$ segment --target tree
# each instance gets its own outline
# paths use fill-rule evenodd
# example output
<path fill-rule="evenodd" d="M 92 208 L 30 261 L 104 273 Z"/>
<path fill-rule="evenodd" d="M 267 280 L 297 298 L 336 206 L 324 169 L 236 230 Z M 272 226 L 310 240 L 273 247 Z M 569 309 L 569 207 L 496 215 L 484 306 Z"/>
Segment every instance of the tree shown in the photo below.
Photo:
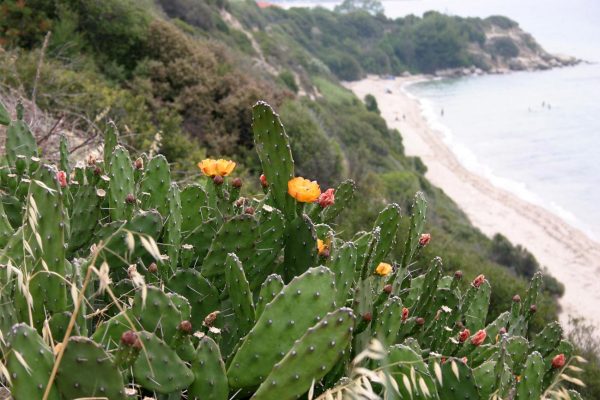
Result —
<path fill-rule="evenodd" d="M 384 14 L 384 8 L 380 0 L 344 0 L 343 3 L 335 7 L 334 10 L 335 12 L 344 14 L 349 13 L 360 11 L 365 11 L 372 15 Z"/>

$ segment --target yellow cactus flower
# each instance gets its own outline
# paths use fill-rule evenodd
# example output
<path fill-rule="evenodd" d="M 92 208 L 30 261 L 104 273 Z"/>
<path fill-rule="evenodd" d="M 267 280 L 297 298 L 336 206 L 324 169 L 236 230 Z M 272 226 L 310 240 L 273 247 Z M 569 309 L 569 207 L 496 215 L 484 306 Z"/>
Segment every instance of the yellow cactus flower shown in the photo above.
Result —
<path fill-rule="evenodd" d="M 229 160 L 220 159 L 215 162 L 217 174 L 221 176 L 228 176 L 233 171 L 236 166 L 236 163 L 230 160 Z"/>
<path fill-rule="evenodd" d="M 307 179 L 301 177 L 297 177 L 288 181 L 288 194 L 300 202 L 308 203 L 316 201 L 319 197 L 321 193 L 320 187 L 316 181 L 311 181 Z"/>
<path fill-rule="evenodd" d="M 210 159 L 206 159 L 197 164 L 198 166 L 204 174 L 204 175 L 212 177 L 217 176 L 227 176 L 235 169 L 236 163 L 230 160 L 219 159 L 219 160 Z"/>
<path fill-rule="evenodd" d="M 375 272 L 375 273 L 381 276 L 385 276 L 389 275 L 392 271 L 392 267 L 391 265 L 387 263 L 382 262 L 376 267 Z"/>
<path fill-rule="evenodd" d="M 211 159 L 205 159 L 198 163 L 197 165 L 203 173 L 204 175 L 209 176 L 213 176 L 217 175 L 216 167 L 216 163 L 215 160 Z"/>
<path fill-rule="evenodd" d="M 319 239 L 317 239 L 317 247 L 318 253 L 321 257 L 322 256 L 328 257 L 329 253 L 329 243 L 325 243 L 323 240 Z"/>

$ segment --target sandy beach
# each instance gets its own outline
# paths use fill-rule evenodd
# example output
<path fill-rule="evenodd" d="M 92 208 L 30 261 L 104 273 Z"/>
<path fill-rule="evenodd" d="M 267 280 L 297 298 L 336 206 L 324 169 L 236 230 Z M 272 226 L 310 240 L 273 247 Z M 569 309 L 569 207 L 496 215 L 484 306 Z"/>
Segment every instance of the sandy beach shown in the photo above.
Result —
<path fill-rule="evenodd" d="M 407 155 L 420 156 L 428 168 L 426 175 L 431 182 L 445 191 L 463 210 L 475 226 L 490 237 L 499 232 L 506 236 L 512 242 L 526 247 L 550 273 L 565 285 L 565 294 L 560 300 L 562 311 L 560 318 L 565 328 L 569 316 L 583 316 L 600 330 L 600 243 L 593 241 L 581 231 L 569 225 L 559 217 L 544 208 L 530 203 L 507 191 L 495 186 L 482 176 L 465 168 L 443 141 L 442 135 L 431 128 L 422 114 L 419 101 L 406 93 L 404 87 L 409 84 L 426 78 L 420 75 L 390 80 L 373 77 L 345 84 L 361 99 L 368 93 L 376 97 L 382 115 L 390 127 L 397 129 L 401 132 Z"/>

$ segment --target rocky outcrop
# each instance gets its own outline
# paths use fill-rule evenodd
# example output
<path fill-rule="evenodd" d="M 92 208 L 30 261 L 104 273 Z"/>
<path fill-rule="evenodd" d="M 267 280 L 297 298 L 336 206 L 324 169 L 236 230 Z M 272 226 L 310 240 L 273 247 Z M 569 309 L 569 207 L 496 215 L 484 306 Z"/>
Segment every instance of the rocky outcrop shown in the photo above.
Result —
<path fill-rule="evenodd" d="M 513 21 L 500 17 L 491 17 L 483 21 L 485 40 L 478 42 L 471 42 L 468 51 L 475 63 L 470 67 L 440 70 L 435 72 L 435 76 L 457 76 L 490 73 L 506 73 L 512 71 L 523 71 L 542 70 L 579 64 L 582 60 L 572 57 L 551 54 L 543 49 L 530 34 L 524 31 Z"/>

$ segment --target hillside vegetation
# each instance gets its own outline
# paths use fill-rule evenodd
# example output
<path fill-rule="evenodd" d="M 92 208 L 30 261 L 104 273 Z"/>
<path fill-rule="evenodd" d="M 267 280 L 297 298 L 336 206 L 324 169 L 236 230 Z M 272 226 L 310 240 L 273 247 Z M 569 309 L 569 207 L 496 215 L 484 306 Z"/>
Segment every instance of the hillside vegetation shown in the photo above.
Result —
<path fill-rule="evenodd" d="M 499 284 L 491 300 L 492 318 L 500 308 L 508 308 L 512 295 L 525 289 L 521 276 L 530 277 L 538 268 L 525 249 L 515 249 L 504 239 L 501 246 L 481 234 L 447 196 L 423 177 L 426 168 L 419 159 L 404 156 L 400 133 L 387 128 L 384 120 L 338 83 L 327 67 L 326 47 L 312 49 L 305 35 L 314 27 L 283 23 L 248 36 L 232 16 L 244 14 L 241 25 L 274 19 L 300 22 L 304 18 L 319 22 L 322 38 L 329 37 L 334 47 L 351 28 L 356 31 L 346 39 L 348 47 L 361 48 L 359 36 L 376 36 L 388 24 L 418 29 L 411 36 L 387 35 L 388 40 L 402 40 L 435 55 L 435 62 L 415 54 L 405 62 L 414 71 L 453 66 L 464 54 L 459 51 L 436 52 L 437 45 L 419 42 L 418 26 L 440 23 L 464 35 L 451 39 L 459 43 L 465 35 L 476 37 L 479 23 L 433 14 L 420 18 L 391 21 L 362 14 L 340 16 L 321 10 L 260 10 L 250 3 L 201 2 L 181 0 L 143 4 L 131 1 L 54 0 L 44 1 L 9 2 L 3 6 L 3 50 L 0 61 L 0 77 L 3 90 L 29 98 L 35 85 L 37 107 L 63 117 L 57 131 L 64 129 L 92 137 L 106 128 L 102 121 L 110 118 L 124 131 L 123 140 L 135 152 L 154 150 L 168 157 L 180 179 L 194 179 L 197 173 L 196 163 L 206 155 L 236 157 L 242 173 L 260 173 L 251 135 L 251 105 L 261 98 L 269 101 L 280 113 L 289 134 L 298 172 L 319 181 L 325 188 L 347 177 L 356 180 L 360 193 L 339 222 L 342 235 L 370 225 L 383 205 L 393 200 L 407 210 L 414 192 L 423 190 L 430 203 L 429 227 L 434 239 L 425 256 L 444 254 L 447 268 L 464 270 L 468 276 L 481 272 Z M 541 303 L 533 325 L 539 328 L 556 316 L 556 304 L 549 295 Z M 269 42 L 276 48 L 288 48 L 289 57 L 306 56 L 306 62 L 320 67 L 314 70 L 304 69 L 279 56 L 268 54 Z M 308 84 L 319 96 L 298 96 L 290 87 L 301 71 Z M 38 63 L 46 31 L 52 31 L 42 64 Z M 551 280 L 552 294 L 560 294 L 560 287 Z M 448 37 L 430 26 L 431 34 Z M 292 31 L 278 35 L 284 25 Z M 248 190 L 259 190 L 257 182 Z M 354 54 L 340 49 L 337 54 Z M 294 79 L 284 79 L 287 71 Z M 43 137 L 47 132 L 33 132 Z"/>

